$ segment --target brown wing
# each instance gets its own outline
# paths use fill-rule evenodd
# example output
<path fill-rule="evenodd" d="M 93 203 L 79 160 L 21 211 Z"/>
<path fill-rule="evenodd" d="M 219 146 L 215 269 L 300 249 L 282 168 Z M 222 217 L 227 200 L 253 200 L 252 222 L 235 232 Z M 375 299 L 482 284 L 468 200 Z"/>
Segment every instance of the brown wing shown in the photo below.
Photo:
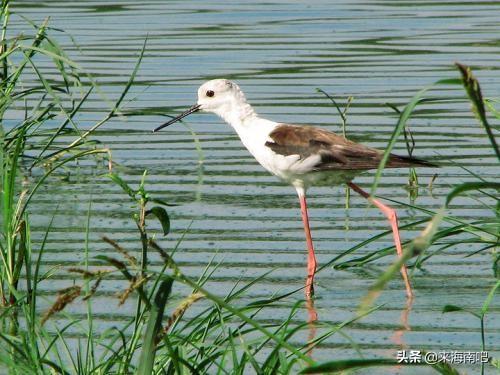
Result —
<path fill-rule="evenodd" d="M 286 156 L 293 155 L 299 155 L 301 160 L 313 155 L 320 155 L 320 161 L 315 165 L 313 170 L 321 171 L 330 170 L 365 170 L 378 168 L 379 163 L 383 155 L 382 151 L 356 143 L 334 133 L 318 128 L 285 124 L 281 124 L 272 131 L 269 135 L 273 142 L 266 142 L 266 146 L 273 150 L 275 153 Z M 414 166 L 431 166 L 433 165 L 421 160 L 407 157 L 403 157 L 391 154 L 385 167 L 392 168 Z"/>

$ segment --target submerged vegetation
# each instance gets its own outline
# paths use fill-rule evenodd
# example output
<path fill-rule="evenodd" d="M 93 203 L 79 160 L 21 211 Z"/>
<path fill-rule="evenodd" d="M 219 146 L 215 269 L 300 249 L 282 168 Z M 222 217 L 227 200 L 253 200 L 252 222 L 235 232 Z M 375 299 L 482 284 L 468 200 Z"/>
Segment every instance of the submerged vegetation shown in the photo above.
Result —
<path fill-rule="evenodd" d="M 264 274 L 248 283 L 236 283 L 228 294 L 221 295 L 211 290 L 207 284 L 219 265 L 212 261 L 198 278 L 186 275 L 176 262 L 176 252 L 182 245 L 182 239 L 171 249 L 165 249 L 156 236 L 168 236 L 170 232 L 169 202 L 148 192 L 146 170 L 136 187 L 124 181 L 113 168 L 111 151 L 91 138 L 94 132 L 110 119 L 126 115 L 121 106 L 134 80 L 146 48 L 145 43 L 127 83 L 115 102 L 106 98 L 93 77 L 67 56 L 52 37 L 49 21 L 39 25 L 30 24 L 31 33 L 9 37 L 9 1 L 2 0 L 2 32 L 0 62 L 2 79 L 0 84 L 1 198 L 2 222 L 0 280 L 0 368 L 13 374 L 49 373 L 68 374 L 159 374 L 204 373 L 241 374 L 249 371 L 261 374 L 321 373 L 361 367 L 402 365 L 392 358 L 358 358 L 320 363 L 314 360 L 314 349 L 326 340 L 377 310 L 376 298 L 398 271 L 401 261 L 396 261 L 380 277 L 360 303 L 358 311 L 345 321 L 336 324 L 305 319 L 305 314 L 315 308 L 303 302 L 301 290 L 249 301 L 246 294 L 269 274 Z M 86 242 L 84 264 L 76 264 L 67 270 L 76 276 L 73 285 L 60 291 L 48 307 L 42 305 L 39 285 L 50 281 L 54 271 L 42 272 L 46 247 L 54 218 L 47 218 L 44 239 L 38 243 L 32 242 L 30 225 L 31 203 L 38 190 L 65 167 L 73 167 L 83 159 L 99 165 L 106 161 L 101 178 L 120 186 L 123 191 L 123 199 L 134 203 L 130 216 L 137 228 L 137 239 L 135 248 L 127 248 L 110 234 L 102 239 L 117 254 L 113 256 L 94 255 Z M 425 213 L 429 218 L 406 226 L 427 225 L 419 237 L 406 243 L 404 260 L 410 263 L 413 271 L 422 269 L 431 257 L 466 241 L 480 246 L 478 252 L 490 251 L 492 256 L 492 273 L 499 278 L 499 256 L 497 249 L 500 231 L 498 182 L 488 181 L 470 170 L 465 170 L 477 181 L 451 187 L 443 208 L 435 212 L 401 202 L 397 203 Z M 101 333 L 93 322 L 94 298 L 102 282 L 109 278 L 120 279 L 123 287 L 112 302 L 119 306 L 132 300 L 136 311 L 123 326 L 114 326 Z M 498 146 L 487 118 L 486 107 L 497 117 L 493 100 L 485 101 L 482 97 L 479 84 L 468 67 L 457 65 L 462 79 L 441 81 L 436 84 L 463 84 L 494 153 L 500 158 Z M 494 217 L 471 222 L 448 214 L 446 210 L 456 196 L 466 193 L 478 200 L 485 198 Z M 381 249 L 364 256 L 344 259 L 372 241 L 376 241 L 383 233 L 352 247 L 322 266 L 321 271 L 361 266 L 394 252 L 392 247 Z M 372 187 L 374 194 L 388 155 L 418 104 L 434 99 L 425 98 L 426 88 L 401 110 L 392 105 L 399 118 Z M 82 130 L 77 117 L 84 108 L 91 92 L 98 92 L 109 106 L 109 112 L 87 130 Z M 499 285 L 498 281 L 492 288 L 480 311 L 469 311 L 466 306 L 443 306 L 443 312 L 468 311 L 478 319 L 485 351 L 486 317 Z M 72 316 L 66 308 L 77 301 L 87 305 L 87 315 L 83 319 Z M 439 374 L 458 374 L 457 370 L 445 363 L 431 365 Z M 277 307 L 284 312 L 284 319 L 270 319 L 268 312 Z M 344 132 L 350 99 L 343 110 L 332 100 L 342 117 Z M 160 222 L 161 233 L 150 233 L 147 223 L 153 221 Z M 49 61 L 57 70 L 59 76 L 48 75 L 43 67 Z M 160 259 L 161 267 L 150 267 L 150 258 Z M 419 183 L 413 171 L 409 179 L 414 186 Z M 93 205 L 89 200 L 87 233 Z M 60 324 L 58 316 L 64 316 L 66 323 Z M 16 120 L 6 120 L 10 112 Z"/>

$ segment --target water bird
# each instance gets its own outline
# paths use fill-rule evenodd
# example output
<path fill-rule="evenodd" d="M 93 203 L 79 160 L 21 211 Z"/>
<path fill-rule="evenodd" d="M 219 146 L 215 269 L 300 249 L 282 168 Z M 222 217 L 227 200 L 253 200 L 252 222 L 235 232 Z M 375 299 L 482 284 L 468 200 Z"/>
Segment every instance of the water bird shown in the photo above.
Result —
<path fill-rule="evenodd" d="M 383 155 L 382 151 L 349 140 L 330 131 L 318 127 L 280 123 L 259 117 L 237 84 L 226 79 L 214 79 L 204 83 L 199 87 L 197 103 L 176 117 L 156 128 L 155 132 L 176 122 L 193 113 L 200 111 L 215 113 L 233 127 L 243 144 L 259 163 L 267 170 L 295 188 L 299 199 L 308 253 L 307 258 L 307 275 L 305 289 L 306 296 L 311 297 L 314 293 L 314 280 L 317 264 L 309 222 L 306 194 L 308 188 L 315 185 L 331 186 L 345 183 L 351 188 L 379 208 L 389 221 L 393 234 L 396 251 L 400 258 L 403 254 L 396 211 L 372 196 L 351 181 L 355 176 L 367 170 L 378 168 Z M 415 166 L 432 167 L 431 163 L 415 158 L 390 154 L 385 168 L 417 167 Z M 413 295 L 406 265 L 402 264 L 401 272 L 408 297 Z"/>

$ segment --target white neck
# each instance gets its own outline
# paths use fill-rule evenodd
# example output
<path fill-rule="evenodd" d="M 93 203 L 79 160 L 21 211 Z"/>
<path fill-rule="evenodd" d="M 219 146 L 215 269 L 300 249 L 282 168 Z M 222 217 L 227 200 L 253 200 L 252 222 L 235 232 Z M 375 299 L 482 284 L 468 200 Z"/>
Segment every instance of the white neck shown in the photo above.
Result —
<path fill-rule="evenodd" d="M 219 113 L 217 113 L 221 118 L 233 127 L 238 127 L 243 126 L 251 120 L 257 118 L 257 114 L 249 103 L 243 102 L 245 103 L 232 103 L 229 108 Z"/>
<path fill-rule="evenodd" d="M 252 107 L 247 101 L 244 94 L 241 90 L 237 89 L 232 94 L 224 104 L 213 111 L 234 128 L 240 128 L 244 126 L 249 123 L 257 117 L 256 113 Z"/>

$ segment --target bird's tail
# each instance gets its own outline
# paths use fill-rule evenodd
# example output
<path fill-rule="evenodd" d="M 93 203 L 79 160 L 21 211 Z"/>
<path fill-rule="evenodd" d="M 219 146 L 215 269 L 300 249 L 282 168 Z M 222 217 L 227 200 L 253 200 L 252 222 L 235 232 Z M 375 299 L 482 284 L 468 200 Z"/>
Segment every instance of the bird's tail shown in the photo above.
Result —
<path fill-rule="evenodd" d="M 440 167 L 435 164 L 421 159 L 410 157 L 391 154 L 385 168 L 413 167 Z"/>

